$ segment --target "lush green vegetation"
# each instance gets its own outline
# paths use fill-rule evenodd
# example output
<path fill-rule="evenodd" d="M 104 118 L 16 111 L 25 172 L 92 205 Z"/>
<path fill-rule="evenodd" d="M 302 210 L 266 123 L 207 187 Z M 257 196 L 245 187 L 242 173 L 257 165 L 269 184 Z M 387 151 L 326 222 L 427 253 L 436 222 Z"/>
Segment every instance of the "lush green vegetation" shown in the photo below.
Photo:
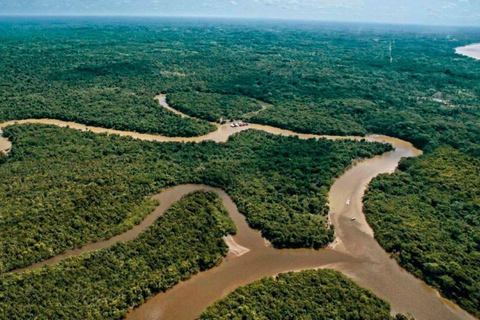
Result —
<path fill-rule="evenodd" d="M 235 233 L 235 226 L 222 206 L 221 199 L 213 193 L 198 192 L 186 196 L 173 206 L 148 229 L 135 240 L 71 259 L 66 260 L 55 266 L 18 274 L 8 274 L 0 276 L 0 319 L 123 319 L 129 308 L 140 305 L 149 297 L 167 289 L 199 272 L 213 267 L 220 263 L 228 249 L 221 237 L 227 234 Z"/>
<path fill-rule="evenodd" d="M 259 102 L 253 99 L 242 96 L 234 95 L 227 95 L 211 93 L 174 93 L 167 96 L 167 102 L 174 108 L 194 117 L 214 122 L 220 122 L 232 119 L 240 119 L 246 114 L 260 110 L 262 106 Z"/>
<path fill-rule="evenodd" d="M 264 101 L 275 105 L 253 117 L 252 121 L 300 131 L 324 134 L 361 135 L 371 132 L 403 138 L 424 149 L 426 155 L 410 164 L 433 161 L 438 152 L 451 161 L 461 159 L 455 165 L 466 181 L 475 180 L 466 174 L 476 162 L 467 156 L 480 157 L 480 62 L 454 54 L 454 47 L 480 41 L 478 29 L 456 29 L 355 25 L 278 23 L 170 20 L 60 19 L 0 20 L 0 121 L 44 117 L 76 121 L 91 125 L 177 136 L 195 136 L 213 130 L 213 126 L 203 120 L 182 119 L 157 105 L 152 98 L 161 91 L 179 99 L 178 107 L 193 115 L 212 120 L 237 115 L 254 107 L 237 101 Z M 322 246 L 332 237 L 323 225 L 323 216 L 309 214 L 325 212 L 325 196 L 332 179 L 348 166 L 351 158 L 370 156 L 379 152 L 381 147 L 372 147 L 363 153 L 359 149 L 367 145 L 303 142 L 282 139 L 256 133 L 241 134 L 222 147 L 211 144 L 181 146 L 131 143 L 119 138 L 62 132 L 66 138 L 54 136 L 58 130 L 29 128 L 9 130 L 19 144 L 10 158 L 1 158 L 0 221 L 0 270 L 8 270 L 53 255 L 67 248 L 120 232 L 140 220 L 153 206 L 146 198 L 166 186 L 187 182 L 205 182 L 222 187 L 232 194 L 251 224 L 259 229 L 278 246 Z M 455 268 L 442 266 L 440 272 L 427 261 L 415 262 L 404 247 L 404 258 L 399 258 L 402 264 L 472 312 L 478 312 L 478 296 L 465 297 L 458 291 L 473 292 L 478 288 L 478 280 L 472 276 L 454 288 L 444 274 L 457 279 Z M 462 192 L 460 187 L 447 189 L 452 206 L 435 206 L 437 217 L 448 217 L 437 230 L 427 229 L 429 236 L 459 224 L 461 230 L 477 230 L 478 208 L 468 215 L 453 208 L 453 203 L 475 203 L 478 184 L 472 184 L 473 193 Z M 412 210 L 401 209 L 403 219 L 416 219 L 425 213 L 431 223 L 433 215 L 423 212 L 426 205 L 413 194 L 404 194 L 405 184 L 400 179 L 409 173 L 406 168 L 391 178 L 382 177 L 378 180 L 388 186 L 388 195 L 399 193 L 396 206 L 412 204 Z M 478 247 L 465 245 L 463 235 L 439 245 L 435 237 L 427 238 L 429 248 L 412 249 L 420 256 L 453 256 L 450 250 L 457 247 L 473 261 L 478 254 Z M 387 215 L 377 216 L 372 223 L 381 243 L 389 249 L 405 230 L 416 233 L 410 226 L 383 227 Z M 434 191 L 441 184 L 440 179 L 416 176 L 415 180 Z M 235 101 L 210 103 L 202 114 L 196 109 L 201 103 L 193 100 L 201 95 L 207 101 Z M 370 201 L 370 213 L 386 210 L 380 201 Z M 368 198 L 386 193 L 374 183 Z M 451 170 L 436 166 L 432 168 L 443 179 L 442 172 Z M 64 224 L 53 232 L 54 217 Z M 313 160 L 309 148 L 320 158 Z M 458 151 L 445 151 L 444 144 Z M 49 141 L 39 141 L 32 133 Z"/>
<path fill-rule="evenodd" d="M 5 271 L 28 265 L 36 261 L 50 257 L 70 248 L 120 233 L 137 223 L 152 210 L 153 203 L 148 199 L 163 188 L 184 183 L 205 183 L 223 188 L 231 195 L 252 226 L 263 231 L 263 235 L 279 247 L 323 247 L 332 240 L 333 230 L 327 228 L 325 224 L 327 193 L 334 178 L 350 166 L 352 158 L 369 158 L 390 149 L 389 145 L 350 141 L 306 140 L 290 137 L 276 136 L 253 130 L 246 131 L 232 137 L 228 143 L 218 144 L 213 142 L 195 143 L 155 143 L 49 126 L 29 124 L 6 127 L 5 134 L 13 143 L 11 154 L 0 162 L 0 175 L 0 270 Z"/>
<path fill-rule="evenodd" d="M 279 274 L 276 278 L 268 277 L 237 289 L 226 297 L 209 307 L 201 316 L 200 320 L 215 319 L 337 319 L 347 320 L 376 319 L 395 319 L 390 316 L 391 310 L 389 303 L 382 300 L 369 291 L 361 288 L 352 281 L 338 272 L 327 269 L 314 271 L 304 271 L 296 273 Z M 399 315 L 396 319 L 406 319 L 404 316 Z"/>
<path fill-rule="evenodd" d="M 5 96 L 0 97 L 0 110 L 0 121 L 29 118 L 46 118 L 70 121 L 71 120 L 94 126 L 149 133 L 158 133 L 168 136 L 177 136 L 186 137 L 202 135 L 215 130 L 214 126 L 205 121 L 183 118 L 159 106 L 152 96 L 143 94 L 133 95 L 130 91 L 117 88 L 102 88 L 80 89 L 74 91 L 55 86 L 52 90 L 57 90 L 63 94 L 44 92 L 36 94 L 30 94 L 11 97 L 11 93 Z"/>
<path fill-rule="evenodd" d="M 341 25 L 312 23 L 294 24 L 239 22 L 142 19 L 119 20 L 111 19 L 31 19 L 10 21 L 2 17 L 0 29 L 0 121 L 33 117 L 51 117 L 107 127 L 160 133 L 168 135 L 199 135 L 213 129 L 207 123 L 178 117 L 159 107 L 152 99 L 159 92 L 173 93 L 196 92 L 243 96 L 271 103 L 276 106 L 258 114 L 253 120 L 299 131 L 332 134 L 364 134 L 368 132 L 396 136 L 410 140 L 420 147 L 427 145 L 432 149 L 441 142 L 478 154 L 480 75 L 480 64 L 472 59 L 454 54 L 455 47 L 480 40 L 477 29 L 443 29 L 411 27 Z M 235 111 L 217 107 L 211 108 L 204 116 L 216 120 Z M 183 104 L 184 108 L 195 110 L 193 105 Z"/>
<path fill-rule="evenodd" d="M 438 289 L 445 295 L 476 316 L 480 317 L 480 160 L 445 146 L 419 158 L 404 160 L 395 174 L 381 176 L 372 182 L 364 199 L 364 206 L 368 221 L 375 231 L 375 237 L 399 262 L 402 266 Z"/>

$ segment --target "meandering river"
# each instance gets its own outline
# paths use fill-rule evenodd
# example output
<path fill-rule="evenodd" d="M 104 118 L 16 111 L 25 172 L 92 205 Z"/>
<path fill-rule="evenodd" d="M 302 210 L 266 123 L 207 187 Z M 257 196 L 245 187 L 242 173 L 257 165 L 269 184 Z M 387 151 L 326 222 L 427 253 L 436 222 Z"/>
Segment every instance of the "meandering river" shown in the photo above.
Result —
<path fill-rule="evenodd" d="M 105 241 L 93 243 L 31 266 L 25 269 L 32 269 L 49 264 L 53 264 L 69 256 L 76 256 L 82 253 L 107 247 L 119 241 L 129 241 L 135 238 L 150 225 L 174 203 L 184 195 L 196 190 L 210 190 L 218 193 L 238 229 L 237 235 L 225 239 L 231 250 L 220 266 L 194 276 L 189 280 L 180 283 L 167 292 L 159 294 L 128 314 L 127 319 L 194 319 L 208 306 L 240 286 L 245 285 L 266 276 L 271 276 L 284 272 L 327 267 L 341 271 L 362 286 L 371 290 L 380 297 L 390 302 L 394 312 L 408 313 L 420 320 L 475 319 L 467 313 L 447 300 L 440 297 L 437 292 L 401 268 L 379 245 L 374 239 L 372 230 L 367 223 L 362 211 L 362 198 L 366 187 L 372 178 L 379 174 L 393 172 L 401 158 L 418 156 L 422 153 L 409 143 L 398 139 L 371 134 L 366 140 L 392 143 L 396 150 L 358 163 L 336 180 L 329 193 L 330 211 L 330 218 L 336 230 L 336 241 L 330 248 L 316 251 L 307 249 L 277 250 L 268 245 L 258 231 L 250 229 L 231 198 L 222 190 L 203 185 L 183 185 L 168 189 L 154 196 L 161 203 L 141 224 L 122 234 Z M 281 135 L 293 135 L 303 138 L 351 139 L 360 140 L 364 137 L 342 137 L 301 134 L 268 126 L 254 125 L 247 127 L 233 128 L 228 125 L 218 125 L 218 130 L 204 136 L 191 138 L 169 137 L 85 126 L 80 124 L 49 119 L 30 119 L 0 124 L 0 129 L 14 123 L 34 123 L 49 124 L 86 131 L 103 132 L 122 135 L 144 140 L 166 142 L 175 141 L 180 142 L 212 140 L 218 142 L 224 142 L 233 134 L 250 128 Z M 0 137 L 0 150 L 7 150 L 11 144 L 5 139 Z M 157 97 L 162 105 L 166 104 L 162 97 Z"/>

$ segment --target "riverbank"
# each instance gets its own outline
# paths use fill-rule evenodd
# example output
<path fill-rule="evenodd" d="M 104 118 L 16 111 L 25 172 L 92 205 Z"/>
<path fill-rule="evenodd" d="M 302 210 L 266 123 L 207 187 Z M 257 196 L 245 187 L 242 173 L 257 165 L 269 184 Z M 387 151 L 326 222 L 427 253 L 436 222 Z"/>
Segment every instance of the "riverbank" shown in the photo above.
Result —
<path fill-rule="evenodd" d="M 252 125 L 251 128 L 268 132 L 273 134 L 297 136 L 302 139 L 317 138 L 362 140 L 391 143 L 395 150 L 368 160 L 359 162 L 336 180 L 329 193 L 331 218 L 339 240 L 334 249 L 314 250 L 277 250 L 272 247 L 266 246 L 259 232 L 249 228 L 244 218 L 225 192 L 217 189 L 217 194 L 221 195 L 225 207 L 237 226 L 238 234 L 232 238 L 238 245 L 251 250 L 235 258 L 227 257 L 218 267 L 200 274 L 149 300 L 139 308 L 130 313 L 128 319 L 191 319 L 196 317 L 209 305 L 238 287 L 252 282 L 263 277 L 294 270 L 311 269 L 327 266 L 342 272 L 364 287 L 370 289 L 380 297 L 390 302 L 395 313 L 410 313 L 418 319 L 468 319 L 473 318 L 444 299 L 438 297 L 435 291 L 399 267 L 378 244 L 373 237 L 373 232 L 365 220 L 362 209 L 362 198 L 366 187 L 372 178 L 381 173 L 393 172 L 401 158 L 418 156 L 422 153 L 409 143 L 398 139 L 376 135 L 365 137 L 342 137 L 301 134 L 268 126 Z M 219 126 L 217 131 L 202 137 L 188 138 L 172 138 L 99 128 L 94 128 L 74 123 L 47 119 L 34 120 L 4 122 L 0 127 L 16 123 L 41 123 L 73 128 L 79 130 L 123 135 L 143 140 L 167 142 L 171 141 L 184 142 L 198 142 L 208 140 L 224 142 L 232 135 L 247 128 L 232 128 L 228 126 Z M 82 252 L 72 252 L 72 256 L 88 251 L 101 249 L 119 241 L 128 241 L 135 238 L 145 228 L 156 220 L 163 209 L 156 208 L 138 227 L 105 242 L 100 246 L 93 244 L 82 247 Z M 169 206 L 183 195 L 196 190 L 212 188 L 207 186 L 185 185 L 165 190 L 157 196 L 163 206 Z"/>

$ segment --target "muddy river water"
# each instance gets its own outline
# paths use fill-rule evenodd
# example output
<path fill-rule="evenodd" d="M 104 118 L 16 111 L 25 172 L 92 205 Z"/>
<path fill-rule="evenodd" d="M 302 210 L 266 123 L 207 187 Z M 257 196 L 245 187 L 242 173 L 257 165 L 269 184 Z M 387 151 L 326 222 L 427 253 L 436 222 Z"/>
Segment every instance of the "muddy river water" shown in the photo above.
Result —
<path fill-rule="evenodd" d="M 363 287 L 371 290 L 380 297 L 390 302 L 394 313 L 410 314 L 419 320 L 436 319 L 475 319 L 452 303 L 440 297 L 438 293 L 423 282 L 402 269 L 379 245 L 374 239 L 372 230 L 367 223 L 362 211 L 362 196 L 370 180 L 379 174 L 393 172 L 401 158 L 419 156 L 421 152 L 405 141 L 384 136 L 370 135 L 365 140 L 391 143 L 396 150 L 358 163 L 336 180 L 329 193 L 330 217 L 336 231 L 336 240 L 329 248 L 317 251 L 305 249 L 279 250 L 273 248 L 261 237 L 260 232 L 250 229 L 230 197 L 222 190 L 203 185 L 183 185 L 168 189 L 154 196 L 161 203 L 142 223 L 130 230 L 106 241 L 90 244 L 31 266 L 25 269 L 33 269 L 45 265 L 53 264 L 67 257 L 107 247 L 119 241 L 130 241 L 147 228 L 164 212 L 184 195 L 196 190 L 210 190 L 216 192 L 222 199 L 225 206 L 238 228 L 238 235 L 225 239 L 231 250 L 220 266 L 194 276 L 189 280 L 180 283 L 173 288 L 150 299 L 138 308 L 130 312 L 126 319 L 148 320 L 153 319 L 195 319 L 208 306 L 240 286 L 245 285 L 266 276 L 272 276 L 282 272 L 321 268 L 331 268 L 342 272 Z M 98 133 L 103 132 L 122 135 L 144 140 L 165 142 L 174 141 L 182 142 L 211 140 L 224 143 L 232 134 L 251 128 L 281 135 L 293 135 L 305 138 L 352 139 L 359 140 L 363 137 L 342 137 L 301 134 L 268 126 L 254 125 L 247 127 L 233 128 L 228 125 L 217 125 L 218 130 L 205 136 L 192 138 L 168 137 L 92 127 L 70 122 L 47 119 L 30 119 L 0 124 L 0 128 L 15 123 L 36 123 L 49 124 L 81 130 L 87 130 Z M 0 150 L 10 149 L 10 143 L 6 139 L 0 138 Z M 165 106 L 164 96 L 158 96 L 159 102 Z"/>
<path fill-rule="evenodd" d="M 470 57 L 476 59 L 480 59 L 480 44 L 471 44 L 473 45 L 462 46 L 464 47 L 459 47 L 455 49 L 457 54 L 458 54 Z"/>

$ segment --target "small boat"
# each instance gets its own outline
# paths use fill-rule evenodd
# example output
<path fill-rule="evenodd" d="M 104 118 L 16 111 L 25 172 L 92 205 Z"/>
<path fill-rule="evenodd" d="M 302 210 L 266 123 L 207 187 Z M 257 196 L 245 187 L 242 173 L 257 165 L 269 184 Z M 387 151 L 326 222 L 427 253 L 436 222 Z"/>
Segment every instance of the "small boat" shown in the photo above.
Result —
<path fill-rule="evenodd" d="M 350 197 L 346 202 L 347 207 L 350 203 Z"/>
<path fill-rule="evenodd" d="M 356 217 L 352 217 L 350 220 L 352 221 L 356 220 Z"/>

